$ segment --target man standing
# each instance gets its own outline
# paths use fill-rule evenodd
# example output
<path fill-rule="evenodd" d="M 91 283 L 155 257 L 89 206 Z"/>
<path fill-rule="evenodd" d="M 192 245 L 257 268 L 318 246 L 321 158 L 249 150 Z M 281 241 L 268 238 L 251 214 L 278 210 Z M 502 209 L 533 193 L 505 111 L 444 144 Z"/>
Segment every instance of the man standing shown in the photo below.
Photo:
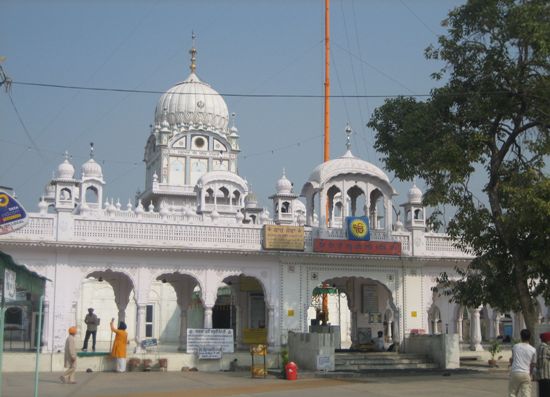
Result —
<path fill-rule="evenodd" d="M 520 331 L 521 343 L 517 343 L 512 347 L 511 369 L 509 383 L 509 397 L 531 397 L 531 375 L 536 362 L 536 351 L 534 347 L 529 344 L 531 333 L 527 328 Z"/>
<path fill-rule="evenodd" d="M 88 313 L 85 317 L 84 322 L 86 323 L 87 327 L 84 341 L 82 351 L 87 351 L 88 343 L 91 334 L 92 337 L 92 349 L 95 353 L 96 345 L 96 339 L 97 327 L 100 321 L 98 317 L 93 313 L 94 309 L 89 307 Z"/>
<path fill-rule="evenodd" d="M 60 378 L 61 382 L 64 383 L 75 384 L 76 382 L 74 376 L 76 369 L 76 363 L 77 357 L 76 353 L 75 340 L 74 336 L 76 336 L 77 328 L 73 326 L 68 329 L 69 334 L 66 340 L 64 356 L 64 367 L 68 368 L 65 372 Z"/>

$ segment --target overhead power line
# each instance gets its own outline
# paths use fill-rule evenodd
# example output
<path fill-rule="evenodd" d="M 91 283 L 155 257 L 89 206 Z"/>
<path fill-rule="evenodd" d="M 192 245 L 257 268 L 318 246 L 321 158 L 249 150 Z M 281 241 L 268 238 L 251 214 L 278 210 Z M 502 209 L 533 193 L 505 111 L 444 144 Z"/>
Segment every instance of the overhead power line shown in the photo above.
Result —
<path fill-rule="evenodd" d="M 31 82 L 13 81 L 12 85 L 41 87 L 50 88 L 108 92 L 134 93 L 139 94 L 165 94 L 166 90 L 151 90 L 129 89 L 106 87 L 92 87 L 56 84 Z M 204 93 L 200 95 L 220 95 L 226 97 L 272 98 L 324 98 L 324 95 L 308 94 L 277 94 L 229 93 Z M 418 94 L 410 93 L 412 94 L 398 94 L 354 95 L 347 94 L 337 95 L 331 95 L 331 98 L 387 98 L 410 97 L 429 97 L 433 94 L 428 93 Z M 482 93 L 487 95 L 504 94 L 508 95 L 509 91 L 487 91 Z M 460 96 L 470 94 L 467 92 L 456 92 L 444 94 L 450 96 Z M 172 93 L 175 95 L 195 95 L 192 93 Z"/>

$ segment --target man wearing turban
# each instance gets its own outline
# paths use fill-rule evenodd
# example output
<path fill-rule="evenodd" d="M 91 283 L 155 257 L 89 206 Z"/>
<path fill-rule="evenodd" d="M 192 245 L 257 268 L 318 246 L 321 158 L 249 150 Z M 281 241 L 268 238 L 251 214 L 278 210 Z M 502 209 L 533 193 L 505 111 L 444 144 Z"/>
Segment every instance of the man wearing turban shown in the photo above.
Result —
<path fill-rule="evenodd" d="M 76 369 L 76 361 L 77 357 L 76 353 L 75 336 L 77 332 L 77 327 L 73 326 L 68 329 L 69 334 L 66 340 L 65 348 L 64 363 L 64 367 L 68 369 L 65 372 L 60 378 L 62 383 L 75 384 L 76 382 L 74 376 Z"/>

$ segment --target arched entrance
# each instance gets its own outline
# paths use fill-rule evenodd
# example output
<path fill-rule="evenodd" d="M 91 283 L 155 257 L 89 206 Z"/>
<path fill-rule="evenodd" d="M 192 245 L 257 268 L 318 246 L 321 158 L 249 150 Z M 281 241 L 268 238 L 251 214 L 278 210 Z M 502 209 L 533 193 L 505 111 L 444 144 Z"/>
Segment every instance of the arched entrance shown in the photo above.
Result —
<path fill-rule="evenodd" d="M 322 292 L 326 292 L 326 298 L 328 310 L 328 316 L 325 322 L 326 327 L 336 327 L 329 332 L 339 332 L 341 349 L 367 349 L 372 343 L 378 332 L 382 332 L 388 347 L 399 338 L 398 323 L 398 311 L 395 305 L 391 291 L 379 281 L 365 277 L 338 277 L 326 279 L 315 287 Z M 322 303 L 318 303 L 312 298 L 313 303 L 308 312 L 308 322 L 311 331 L 315 325 L 320 325 L 325 316 Z M 316 295 L 315 288 L 311 293 L 312 297 Z M 320 300 L 322 302 L 323 298 L 322 293 Z M 328 332 L 324 329 L 319 332 Z"/>

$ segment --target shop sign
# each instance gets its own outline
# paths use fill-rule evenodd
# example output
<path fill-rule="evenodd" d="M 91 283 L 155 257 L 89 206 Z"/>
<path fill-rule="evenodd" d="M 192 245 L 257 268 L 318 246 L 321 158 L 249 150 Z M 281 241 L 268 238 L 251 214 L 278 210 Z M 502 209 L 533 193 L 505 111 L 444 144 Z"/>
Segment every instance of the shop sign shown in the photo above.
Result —
<path fill-rule="evenodd" d="M 304 227 L 300 226 L 272 225 L 264 225 L 263 234 L 263 248 L 267 250 L 284 250 L 303 251 L 304 249 L 305 240 Z"/>
<path fill-rule="evenodd" d="M 356 254 L 380 255 L 401 256 L 401 242 L 371 241 L 342 240 L 330 239 L 314 239 L 314 252 L 331 253 Z"/>
<path fill-rule="evenodd" d="M 0 235 L 9 233 L 21 228 L 27 224 L 28 220 L 26 212 L 22 206 L 12 197 L 4 191 L 0 191 Z"/>

